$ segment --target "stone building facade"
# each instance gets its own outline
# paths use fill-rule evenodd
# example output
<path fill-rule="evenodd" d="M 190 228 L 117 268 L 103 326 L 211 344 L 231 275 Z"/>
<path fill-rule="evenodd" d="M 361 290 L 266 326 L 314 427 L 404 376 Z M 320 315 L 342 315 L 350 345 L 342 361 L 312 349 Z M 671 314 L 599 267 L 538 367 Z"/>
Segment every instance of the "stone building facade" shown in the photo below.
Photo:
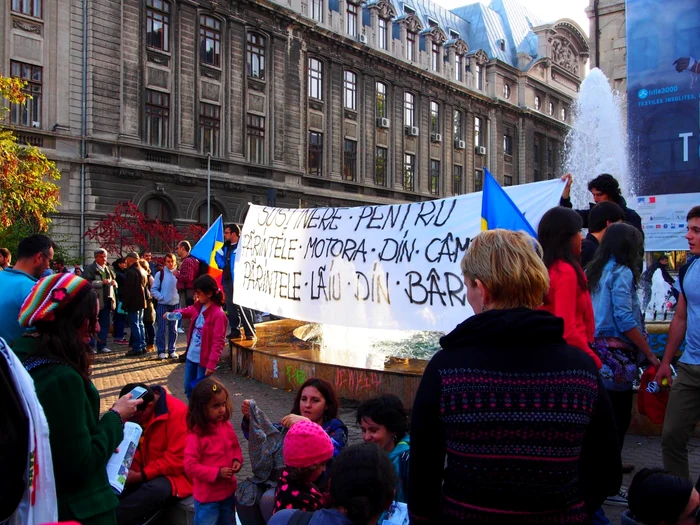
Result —
<path fill-rule="evenodd" d="M 291 207 L 342 206 L 432 199 L 480 190 L 486 166 L 504 186 L 556 177 L 570 117 L 568 109 L 578 91 L 589 52 L 584 32 L 570 19 L 545 24 L 512 0 L 494 0 L 490 6 L 476 4 L 449 11 L 428 0 L 279 0 L 235 1 L 215 0 L 7 0 L 0 9 L 2 73 L 25 78 L 35 98 L 24 108 L 13 108 L 11 120 L 22 140 L 41 147 L 62 171 L 60 209 L 55 231 L 79 238 L 84 229 L 126 199 L 136 202 L 150 217 L 179 224 L 206 223 L 207 166 L 211 176 L 212 218 L 222 213 L 226 221 L 242 222 L 249 202 Z"/>

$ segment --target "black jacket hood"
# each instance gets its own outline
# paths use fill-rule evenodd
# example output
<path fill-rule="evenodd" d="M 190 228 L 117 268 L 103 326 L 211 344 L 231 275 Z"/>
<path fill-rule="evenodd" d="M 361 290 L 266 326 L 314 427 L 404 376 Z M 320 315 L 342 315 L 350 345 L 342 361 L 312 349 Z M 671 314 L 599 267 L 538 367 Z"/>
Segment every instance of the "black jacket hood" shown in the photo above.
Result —
<path fill-rule="evenodd" d="M 512 309 L 492 310 L 474 315 L 460 324 L 451 332 L 440 339 L 440 345 L 445 350 L 462 349 L 466 346 L 473 346 L 485 344 L 492 346 L 527 346 L 531 344 L 542 344 L 553 343 L 566 344 L 563 337 L 564 321 L 548 312 L 523 308 Z"/>

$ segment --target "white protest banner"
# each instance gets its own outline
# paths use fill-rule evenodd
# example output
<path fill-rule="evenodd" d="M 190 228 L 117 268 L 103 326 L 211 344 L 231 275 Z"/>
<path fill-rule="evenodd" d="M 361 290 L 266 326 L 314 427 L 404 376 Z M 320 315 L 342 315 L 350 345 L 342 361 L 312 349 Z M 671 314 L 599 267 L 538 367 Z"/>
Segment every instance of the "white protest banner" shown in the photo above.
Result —
<path fill-rule="evenodd" d="M 342 326 L 392 329 L 449 331 L 473 313 L 467 301 L 459 263 L 472 238 L 480 233 L 482 193 L 478 192 L 451 198 L 414 203 L 346 208 L 291 209 L 251 206 L 245 221 L 238 246 L 234 271 L 235 303 L 283 317 Z M 506 188 L 506 192 L 536 229 L 543 214 L 559 203 L 564 184 L 559 179 Z"/>
<path fill-rule="evenodd" d="M 688 250 L 688 243 L 685 237 L 687 232 L 686 217 L 691 208 L 700 204 L 700 193 L 645 196 L 636 197 L 637 203 L 636 210 L 642 219 L 645 236 L 645 251 L 653 251 Z"/>

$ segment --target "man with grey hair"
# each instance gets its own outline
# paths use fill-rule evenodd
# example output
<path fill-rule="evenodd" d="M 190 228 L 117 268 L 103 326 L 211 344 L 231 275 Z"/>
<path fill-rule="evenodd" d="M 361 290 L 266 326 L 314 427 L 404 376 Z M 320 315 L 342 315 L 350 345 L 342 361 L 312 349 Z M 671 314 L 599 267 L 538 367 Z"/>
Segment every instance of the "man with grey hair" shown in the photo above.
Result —
<path fill-rule="evenodd" d="M 100 248 L 94 251 L 94 262 L 86 266 L 82 277 L 91 282 L 97 294 L 99 302 L 99 311 L 98 318 L 100 329 L 96 343 L 96 350 L 100 353 L 107 353 L 111 351 L 106 346 L 106 340 L 109 333 L 111 322 L 111 313 L 116 307 L 116 290 L 117 286 L 116 275 L 112 267 L 107 262 L 108 253 L 104 248 Z M 91 344 L 94 347 L 96 341 L 92 340 Z"/>

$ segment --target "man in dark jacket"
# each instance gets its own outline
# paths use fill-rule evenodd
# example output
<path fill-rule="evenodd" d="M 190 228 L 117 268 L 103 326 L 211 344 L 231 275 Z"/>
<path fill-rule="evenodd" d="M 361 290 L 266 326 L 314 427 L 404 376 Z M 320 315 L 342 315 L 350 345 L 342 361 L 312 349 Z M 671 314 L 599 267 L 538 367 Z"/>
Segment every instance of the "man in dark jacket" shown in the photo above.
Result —
<path fill-rule="evenodd" d="M 582 243 L 581 256 L 581 263 L 584 269 L 593 258 L 603 236 L 609 225 L 615 223 L 624 221 L 625 215 L 621 207 L 610 201 L 604 201 L 596 205 L 590 210 L 588 227 L 589 231 Z"/>
<path fill-rule="evenodd" d="M 590 210 L 597 204 L 601 202 L 610 201 L 619 205 L 622 209 L 625 215 L 625 221 L 637 228 L 640 232 L 644 233 L 642 228 L 641 217 L 633 210 L 627 207 L 626 199 L 622 196 L 618 181 L 611 174 L 602 174 L 588 182 L 588 189 L 593 194 L 594 203 L 590 203 L 589 209 L 576 210 L 581 216 L 583 220 L 583 228 L 589 228 L 589 216 Z M 573 179 L 571 174 L 567 174 L 561 178 L 567 182 L 559 204 L 564 207 L 572 208 L 572 204 L 570 198 L 570 190 Z"/>
<path fill-rule="evenodd" d="M 235 224 L 227 224 L 224 228 L 224 238 L 225 242 L 222 248 L 217 251 L 215 258 L 216 264 L 223 270 L 222 285 L 225 294 L 226 308 L 229 318 L 230 332 L 227 338 L 229 339 L 240 338 L 240 329 L 242 323 L 246 338 L 251 339 L 255 337 L 254 325 L 254 321 L 251 309 L 243 308 L 233 302 L 233 289 L 235 257 L 240 235 L 240 228 Z"/>
<path fill-rule="evenodd" d="M 108 253 L 104 248 L 100 248 L 94 251 L 94 261 L 86 266 L 82 277 L 92 283 L 93 288 L 96 292 L 98 296 L 99 308 L 98 320 L 100 325 L 100 331 L 97 337 L 96 346 L 97 352 L 102 353 L 111 352 L 106 346 L 106 341 L 111 323 L 111 312 L 116 309 L 116 290 L 117 286 L 116 277 L 112 267 L 107 263 Z M 91 345 L 95 347 L 95 341 L 93 340 Z"/>
<path fill-rule="evenodd" d="M 137 357 L 145 354 L 146 350 L 145 328 L 143 320 L 144 311 L 146 304 L 145 288 L 148 283 L 148 277 L 138 264 L 139 256 L 134 252 L 130 252 L 126 257 L 127 268 L 125 278 L 125 288 L 122 292 L 122 297 L 123 307 L 127 314 L 131 331 L 132 347 L 126 354 L 127 357 Z"/>

